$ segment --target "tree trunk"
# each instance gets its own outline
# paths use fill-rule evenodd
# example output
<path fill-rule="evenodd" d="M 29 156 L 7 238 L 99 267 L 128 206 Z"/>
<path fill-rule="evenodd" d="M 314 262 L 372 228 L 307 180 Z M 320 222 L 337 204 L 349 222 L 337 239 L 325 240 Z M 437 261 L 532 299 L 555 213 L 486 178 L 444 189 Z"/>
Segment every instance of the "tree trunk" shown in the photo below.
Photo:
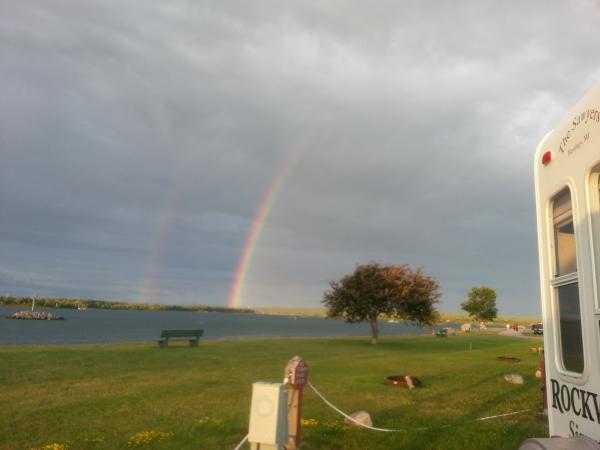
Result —
<path fill-rule="evenodd" d="M 374 345 L 378 343 L 378 327 L 377 318 L 371 318 L 370 321 L 371 330 L 372 334 L 372 339 L 371 343 Z"/>

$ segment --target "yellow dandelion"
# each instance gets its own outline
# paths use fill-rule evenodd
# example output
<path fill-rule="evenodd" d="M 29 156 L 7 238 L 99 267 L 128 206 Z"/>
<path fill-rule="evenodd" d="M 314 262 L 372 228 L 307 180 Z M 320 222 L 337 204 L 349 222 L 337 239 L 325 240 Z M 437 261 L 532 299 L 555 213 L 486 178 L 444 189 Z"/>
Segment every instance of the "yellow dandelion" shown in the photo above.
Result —
<path fill-rule="evenodd" d="M 304 426 L 314 426 L 318 425 L 318 421 L 316 419 L 308 418 L 302 418 L 301 421 L 301 425 Z"/>
<path fill-rule="evenodd" d="M 199 419 L 199 425 L 212 426 L 217 426 L 222 424 L 222 420 L 220 419 L 207 416 L 205 416 Z"/>
<path fill-rule="evenodd" d="M 44 446 L 36 448 L 31 449 L 33 450 L 65 450 L 68 448 L 67 445 L 55 442 L 53 443 L 47 444 Z"/>
<path fill-rule="evenodd" d="M 171 437 L 173 433 L 169 432 L 153 431 L 143 431 L 137 433 L 129 439 L 128 444 L 131 447 L 142 446 L 154 442 L 158 442 L 163 441 Z"/>

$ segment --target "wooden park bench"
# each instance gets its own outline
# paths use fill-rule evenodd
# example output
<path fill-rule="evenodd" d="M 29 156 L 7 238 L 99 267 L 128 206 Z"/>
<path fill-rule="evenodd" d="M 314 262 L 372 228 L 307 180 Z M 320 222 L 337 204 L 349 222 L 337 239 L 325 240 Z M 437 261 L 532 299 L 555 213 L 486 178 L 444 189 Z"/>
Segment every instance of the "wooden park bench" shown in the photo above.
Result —
<path fill-rule="evenodd" d="M 203 329 L 194 329 L 190 330 L 161 330 L 161 339 L 157 341 L 160 347 L 167 347 L 170 340 L 188 340 L 190 346 L 194 347 L 198 346 L 199 339 L 203 334 Z"/>

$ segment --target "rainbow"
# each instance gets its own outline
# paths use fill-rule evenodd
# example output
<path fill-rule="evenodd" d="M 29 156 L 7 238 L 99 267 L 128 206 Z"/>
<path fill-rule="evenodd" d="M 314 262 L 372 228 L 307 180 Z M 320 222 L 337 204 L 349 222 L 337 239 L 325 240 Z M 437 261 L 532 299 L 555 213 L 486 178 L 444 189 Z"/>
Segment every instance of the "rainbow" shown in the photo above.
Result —
<path fill-rule="evenodd" d="M 160 262 L 168 239 L 170 230 L 173 222 L 172 210 L 168 209 L 161 215 L 157 230 L 155 240 L 147 263 L 144 280 L 140 289 L 138 303 L 161 303 L 159 281 L 161 266 Z"/>
<path fill-rule="evenodd" d="M 184 161 L 178 161 L 176 168 L 176 172 L 178 176 L 173 177 L 173 181 L 165 196 L 165 201 L 159 214 L 154 237 L 148 257 L 144 274 L 138 293 L 137 303 L 160 303 L 164 301 L 161 297 L 160 280 L 161 260 L 166 249 L 172 229 L 175 223 L 176 213 L 181 207 L 186 186 L 184 181 L 188 178 L 182 168 L 185 167 Z"/>
<path fill-rule="evenodd" d="M 300 150 L 300 146 L 296 149 L 291 151 L 269 186 L 252 221 L 252 224 L 246 236 L 242 252 L 238 260 L 237 266 L 228 301 L 228 307 L 233 308 L 240 307 L 244 284 L 254 255 L 257 244 L 269 215 L 288 176 L 299 158 Z"/>

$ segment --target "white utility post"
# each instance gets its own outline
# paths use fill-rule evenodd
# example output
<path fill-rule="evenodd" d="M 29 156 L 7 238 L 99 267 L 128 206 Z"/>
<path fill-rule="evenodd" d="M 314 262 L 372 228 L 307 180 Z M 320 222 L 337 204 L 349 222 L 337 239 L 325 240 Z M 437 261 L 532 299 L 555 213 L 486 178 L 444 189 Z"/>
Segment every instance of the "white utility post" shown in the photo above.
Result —
<path fill-rule="evenodd" d="M 288 399 L 286 385 L 279 383 L 254 382 L 253 386 L 248 441 L 249 441 L 251 450 L 283 450 L 288 437 L 287 425 L 288 421 L 287 412 L 287 405 Z"/>

